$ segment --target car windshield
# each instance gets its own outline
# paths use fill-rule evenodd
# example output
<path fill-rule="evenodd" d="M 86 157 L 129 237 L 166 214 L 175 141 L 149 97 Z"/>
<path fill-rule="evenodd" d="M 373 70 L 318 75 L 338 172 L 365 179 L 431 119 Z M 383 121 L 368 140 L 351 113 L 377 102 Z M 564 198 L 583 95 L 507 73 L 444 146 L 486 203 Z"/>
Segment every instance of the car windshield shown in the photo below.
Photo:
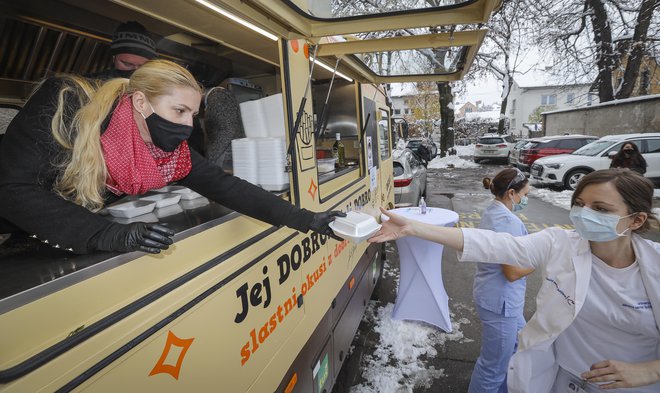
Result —
<path fill-rule="evenodd" d="M 616 141 L 602 140 L 598 140 L 584 146 L 581 148 L 571 153 L 571 154 L 575 155 L 590 156 L 594 156 L 600 153 L 604 150 L 618 142 Z"/>
<path fill-rule="evenodd" d="M 420 140 L 410 140 L 407 145 L 408 148 L 415 147 L 419 147 L 422 143 L 422 141 Z"/>
<path fill-rule="evenodd" d="M 480 138 L 478 143 L 483 144 L 499 144 L 504 142 L 502 138 L 498 138 L 494 137 L 495 138 Z"/>

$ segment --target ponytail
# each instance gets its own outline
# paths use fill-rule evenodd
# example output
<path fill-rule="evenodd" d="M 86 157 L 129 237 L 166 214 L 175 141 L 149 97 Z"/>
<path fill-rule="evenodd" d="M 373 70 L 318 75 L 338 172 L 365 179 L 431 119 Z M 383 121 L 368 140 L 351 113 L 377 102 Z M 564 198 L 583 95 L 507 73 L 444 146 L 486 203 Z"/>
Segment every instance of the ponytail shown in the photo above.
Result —
<path fill-rule="evenodd" d="M 59 164 L 65 169 L 55 182 L 54 189 L 58 194 L 67 199 L 92 211 L 99 211 L 103 206 L 107 172 L 100 140 L 102 124 L 110 113 L 117 99 L 125 93 L 128 81 L 124 79 L 114 79 L 107 82 L 97 89 L 86 80 L 78 77 L 67 77 L 67 84 L 71 86 L 63 88 L 60 92 L 56 114 L 52 122 L 52 130 L 56 141 L 66 149 L 67 153 Z M 64 114 L 65 96 L 68 90 L 77 93 L 82 106 L 76 113 L 68 127 L 65 121 Z"/>

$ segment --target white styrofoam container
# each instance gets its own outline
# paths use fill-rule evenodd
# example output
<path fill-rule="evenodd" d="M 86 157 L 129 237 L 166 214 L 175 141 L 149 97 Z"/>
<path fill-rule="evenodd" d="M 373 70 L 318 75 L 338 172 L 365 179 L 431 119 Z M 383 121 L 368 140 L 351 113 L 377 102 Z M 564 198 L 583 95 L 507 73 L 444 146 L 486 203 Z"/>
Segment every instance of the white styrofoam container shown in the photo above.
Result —
<path fill-rule="evenodd" d="M 144 196 L 140 197 L 140 200 L 156 202 L 156 208 L 158 209 L 173 205 L 178 203 L 181 198 L 181 194 L 169 193 L 159 193 L 154 195 Z"/>
<path fill-rule="evenodd" d="M 176 194 L 181 195 L 181 200 L 189 200 L 198 198 L 202 197 L 202 195 L 186 187 L 182 186 L 166 186 L 152 191 L 166 193 L 172 193 Z"/>
<path fill-rule="evenodd" d="M 380 229 L 381 225 L 377 223 L 376 219 L 372 215 L 354 211 L 350 211 L 346 217 L 337 217 L 334 221 L 329 224 L 330 227 L 337 236 L 347 239 L 355 243 L 359 243 L 367 239 Z"/>
<path fill-rule="evenodd" d="M 107 206 L 106 209 L 113 217 L 124 218 L 130 218 L 149 213 L 154 210 L 157 202 L 149 201 L 139 200 L 130 201 L 121 203 L 115 205 Z"/>

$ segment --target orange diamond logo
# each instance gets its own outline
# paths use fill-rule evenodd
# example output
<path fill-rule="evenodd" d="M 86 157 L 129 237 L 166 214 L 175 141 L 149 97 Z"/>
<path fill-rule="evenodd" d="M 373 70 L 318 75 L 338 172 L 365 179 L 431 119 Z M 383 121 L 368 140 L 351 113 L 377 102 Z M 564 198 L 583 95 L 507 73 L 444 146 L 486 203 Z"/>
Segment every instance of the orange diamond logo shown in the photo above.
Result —
<path fill-rule="evenodd" d="M 318 188 L 313 179 L 311 179 L 310 188 L 309 186 L 308 193 L 311 195 L 312 199 L 315 199 L 315 195 Z"/>
<path fill-rule="evenodd" d="M 169 374 L 177 380 L 179 375 L 184 358 L 194 339 L 195 338 L 183 339 L 178 338 L 175 334 L 168 330 L 168 335 L 165 347 L 157 363 L 151 371 L 149 375 L 150 376 L 161 373 L 165 373 Z M 171 350 L 172 352 L 172 359 L 175 355 L 178 350 L 178 355 L 175 364 L 165 363 L 168 359 Z"/>

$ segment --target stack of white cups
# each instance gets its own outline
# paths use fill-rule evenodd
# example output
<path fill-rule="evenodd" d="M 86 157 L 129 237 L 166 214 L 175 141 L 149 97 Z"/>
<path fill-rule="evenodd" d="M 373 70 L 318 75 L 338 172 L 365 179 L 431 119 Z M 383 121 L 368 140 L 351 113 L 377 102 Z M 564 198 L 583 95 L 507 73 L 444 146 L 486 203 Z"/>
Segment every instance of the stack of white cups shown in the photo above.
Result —
<path fill-rule="evenodd" d="M 258 183 L 265 189 L 271 191 L 278 191 L 286 189 L 289 184 L 289 176 L 285 169 L 286 163 L 286 147 L 285 138 L 268 137 L 268 138 L 256 138 L 258 163 Z"/>
<path fill-rule="evenodd" d="M 258 177 L 257 146 L 256 139 L 250 138 L 233 139 L 232 142 L 233 172 L 234 175 L 254 184 L 259 184 Z"/>

